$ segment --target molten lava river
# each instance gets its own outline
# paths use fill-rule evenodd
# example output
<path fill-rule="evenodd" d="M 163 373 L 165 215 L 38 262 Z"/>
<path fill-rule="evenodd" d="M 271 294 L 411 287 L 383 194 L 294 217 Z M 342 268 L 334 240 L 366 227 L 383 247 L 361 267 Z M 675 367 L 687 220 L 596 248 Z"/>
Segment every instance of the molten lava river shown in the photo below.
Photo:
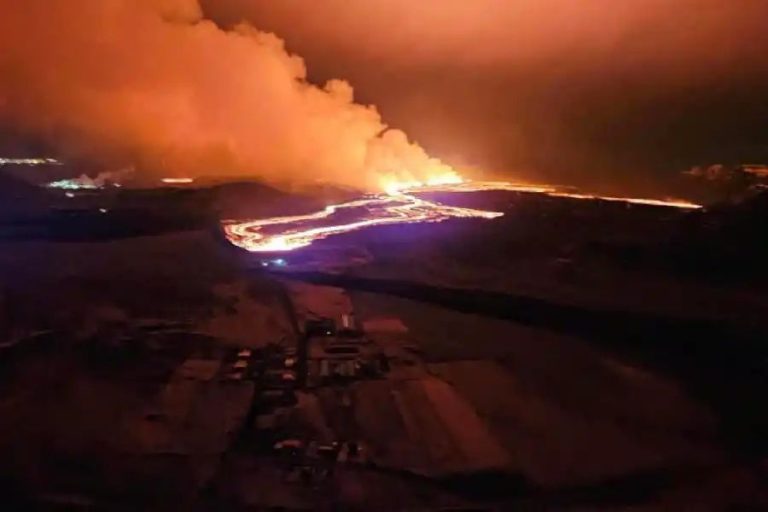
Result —
<path fill-rule="evenodd" d="M 493 219 L 505 215 L 499 212 L 449 206 L 417 197 L 417 193 L 432 192 L 471 192 L 501 190 L 538 193 L 559 197 L 611 201 L 682 208 L 700 208 L 700 206 L 686 201 L 607 197 L 559 192 L 555 187 L 522 185 L 503 182 L 469 182 L 441 185 L 412 186 L 408 188 L 393 188 L 387 193 L 366 196 L 356 200 L 330 205 L 320 211 L 304 215 L 288 216 L 239 221 L 224 221 L 222 225 L 226 236 L 231 243 L 250 252 L 276 252 L 289 251 L 309 246 L 314 242 L 331 236 L 374 226 L 394 224 L 440 222 L 453 218 Z"/>

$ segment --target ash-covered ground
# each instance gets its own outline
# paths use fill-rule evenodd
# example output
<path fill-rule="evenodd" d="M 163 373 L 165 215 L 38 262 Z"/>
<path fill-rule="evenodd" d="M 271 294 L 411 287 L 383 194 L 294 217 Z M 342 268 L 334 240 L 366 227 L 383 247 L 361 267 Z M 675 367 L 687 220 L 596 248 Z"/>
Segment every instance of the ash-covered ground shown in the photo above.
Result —
<path fill-rule="evenodd" d="M 444 509 L 725 510 L 768 505 L 763 479 L 768 457 L 765 411 L 768 297 L 765 269 L 765 197 L 696 211 L 500 192 L 441 195 L 445 203 L 505 212 L 501 219 L 381 227 L 329 238 L 294 254 L 260 256 L 239 251 L 222 238 L 218 220 L 315 211 L 323 197 L 290 196 L 252 183 L 206 189 L 115 191 L 73 197 L 16 186 L 0 219 L 0 457 L 0 484 L 8 502 L 23 507 L 82 509 L 356 509 L 361 510 Z"/>

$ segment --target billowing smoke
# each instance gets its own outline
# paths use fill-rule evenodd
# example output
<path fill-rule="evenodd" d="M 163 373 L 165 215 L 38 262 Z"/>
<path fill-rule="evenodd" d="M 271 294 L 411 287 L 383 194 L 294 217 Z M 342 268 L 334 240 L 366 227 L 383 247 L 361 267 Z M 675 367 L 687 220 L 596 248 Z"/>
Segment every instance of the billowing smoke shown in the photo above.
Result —
<path fill-rule="evenodd" d="M 342 80 L 331 80 L 321 87 L 308 83 L 303 59 L 287 52 L 280 38 L 245 24 L 224 31 L 204 18 L 196 0 L 0 0 L 0 124 L 53 144 L 64 156 L 89 159 L 107 166 L 135 166 L 143 172 L 163 176 L 254 176 L 285 186 L 324 182 L 376 189 L 391 180 L 426 180 L 453 176 L 450 167 L 430 157 L 400 131 L 387 128 L 375 108 L 354 103 L 352 86 Z"/>
<path fill-rule="evenodd" d="M 768 103 L 764 97 L 768 86 L 768 0 L 200 0 L 207 15 L 226 26 L 244 18 L 265 29 L 277 32 L 311 64 L 311 77 L 345 76 L 352 80 L 360 97 L 377 104 L 386 118 L 453 163 L 497 172 L 502 176 L 539 182 L 568 184 L 620 195 L 668 193 L 663 183 L 675 180 L 679 170 L 703 162 L 768 162 Z"/>

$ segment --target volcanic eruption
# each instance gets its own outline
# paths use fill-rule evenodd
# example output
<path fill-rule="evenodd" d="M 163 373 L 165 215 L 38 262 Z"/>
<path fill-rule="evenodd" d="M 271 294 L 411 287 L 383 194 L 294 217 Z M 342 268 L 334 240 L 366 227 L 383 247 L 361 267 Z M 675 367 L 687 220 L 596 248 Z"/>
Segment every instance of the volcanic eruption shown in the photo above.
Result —
<path fill-rule="evenodd" d="M 222 226 L 226 237 L 233 244 L 250 252 L 276 252 L 289 251 L 309 246 L 314 242 L 331 236 L 371 227 L 392 224 L 409 223 L 440 222 L 453 218 L 493 219 L 505 215 L 500 212 L 454 207 L 421 198 L 417 195 L 426 192 L 460 192 L 505 191 L 532 193 L 572 199 L 594 200 L 686 209 L 696 209 L 702 206 L 683 200 L 665 200 L 600 196 L 562 192 L 555 187 L 499 182 L 460 181 L 454 182 L 424 184 L 404 183 L 395 183 L 384 193 L 371 195 L 352 201 L 330 205 L 318 212 L 301 215 L 223 222 Z M 347 214 L 342 220 L 335 220 L 341 212 Z"/>
<path fill-rule="evenodd" d="M 205 18 L 197 0 L 32 0 L 21 3 L 10 0 L 0 0 L 0 118 L 4 125 L 43 141 L 65 157 L 85 158 L 112 167 L 137 167 L 142 173 L 170 178 L 210 176 L 260 178 L 282 187 L 325 182 L 373 191 L 384 189 L 388 184 L 457 181 L 459 176 L 449 166 L 430 156 L 403 132 L 386 126 L 375 107 L 354 103 L 352 86 L 342 80 L 330 80 L 320 87 L 309 82 L 303 60 L 287 51 L 281 38 L 244 23 L 226 31 Z"/>
<path fill-rule="evenodd" d="M 113 168 L 136 168 L 138 173 L 160 177 L 166 185 L 190 184 L 198 177 L 246 177 L 262 179 L 284 188 L 320 183 L 350 186 L 373 194 L 354 201 L 329 206 L 324 210 L 303 216 L 225 222 L 224 229 L 231 242 L 250 251 L 290 250 L 311 244 L 314 240 L 364 227 L 396 223 L 437 222 L 456 217 L 495 218 L 501 213 L 452 207 L 419 198 L 413 193 L 430 189 L 464 191 L 498 189 L 525 190 L 592 200 L 596 196 L 565 193 L 553 187 L 468 182 L 450 166 L 431 156 L 402 131 L 387 127 L 375 107 L 356 104 L 350 83 L 333 78 L 320 87 L 309 82 L 303 59 L 287 51 L 281 39 L 243 22 L 228 30 L 205 18 L 198 0 L 32 0 L 22 3 L 0 0 L 0 118 L 3 124 L 54 147 L 61 155 L 98 162 Z M 696 206 L 685 203 L 674 203 L 670 206 Z"/>

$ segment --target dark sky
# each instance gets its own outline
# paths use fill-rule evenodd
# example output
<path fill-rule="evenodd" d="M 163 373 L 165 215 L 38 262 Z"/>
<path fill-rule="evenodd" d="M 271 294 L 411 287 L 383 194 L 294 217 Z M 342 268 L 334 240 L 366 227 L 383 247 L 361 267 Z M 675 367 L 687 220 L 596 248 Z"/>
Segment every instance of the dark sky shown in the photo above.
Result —
<path fill-rule="evenodd" d="M 225 27 L 244 19 L 285 39 L 289 49 L 306 60 L 310 79 L 320 82 L 334 76 L 346 79 L 355 87 L 357 101 L 377 104 L 386 122 L 404 129 L 431 152 L 453 164 L 466 164 L 532 179 L 588 185 L 652 186 L 695 164 L 768 161 L 768 2 L 761 0 L 578 0 L 305 0 L 204 0 L 204 12 Z"/>

